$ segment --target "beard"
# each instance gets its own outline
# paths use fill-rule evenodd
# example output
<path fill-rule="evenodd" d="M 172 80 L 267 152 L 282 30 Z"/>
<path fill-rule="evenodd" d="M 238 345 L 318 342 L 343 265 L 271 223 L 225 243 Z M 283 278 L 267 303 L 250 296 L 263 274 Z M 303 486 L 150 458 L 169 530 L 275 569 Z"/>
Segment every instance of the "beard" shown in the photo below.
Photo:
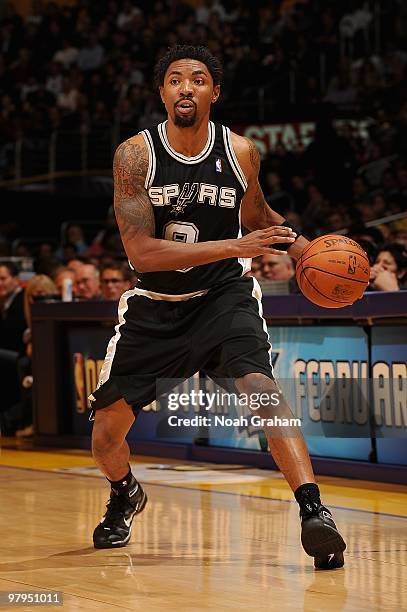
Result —
<path fill-rule="evenodd" d="M 196 120 L 196 108 L 194 112 L 194 113 L 188 116 L 184 116 L 180 115 L 175 112 L 174 124 L 179 127 L 183 128 L 187 128 L 191 127 L 195 124 Z"/>

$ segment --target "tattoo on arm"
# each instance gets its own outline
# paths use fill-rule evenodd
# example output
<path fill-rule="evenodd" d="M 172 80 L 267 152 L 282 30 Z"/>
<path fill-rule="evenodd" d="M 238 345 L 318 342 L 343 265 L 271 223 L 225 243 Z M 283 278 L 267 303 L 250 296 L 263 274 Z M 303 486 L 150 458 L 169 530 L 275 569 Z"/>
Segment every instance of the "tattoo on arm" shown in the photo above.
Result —
<path fill-rule="evenodd" d="M 254 204 L 257 210 L 265 210 L 269 207 L 268 206 L 265 200 L 264 195 L 261 188 L 259 184 L 258 185 L 257 190 L 254 199 Z"/>
<path fill-rule="evenodd" d="M 250 160 L 254 173 L 254 175 L 257 179 L 259 173 L 260 167 L 260 156 L 258 150 L 256 146 L 252 140 L 248 138 L 246 138 L 247 143 L 248 141 L 249 147 Z"/>
<path fill-rule="evenodd" d="M 126 141 L 119 146 L 115 153 L 113 165 L 114 187 L 114 200 L 115 212 L 122 239 L 127 242 L 140 235 L 154 236 L 155 230 L 155 223 L 152 205 L 144 186 L 145 179 L 148 169 L 148 152 L 146 147 Z"/>
<path fill-rule="evenodd" d="M 274 212 L 270 207 L 266 201 L 258 178 L 259 177 L 260 165 L 261 161 L 259 152 L 253 141 L 246 137 L 249 147 L 249 151 L 252 174 L 251 186 L 253 195 L 251 200 L 253 208 L 252 209 L 255 220 L 252 226 L 256 229 L 270 226 L 276 224 L 276 225 L 280 224 L 281 216 Z"/>
<path fill-rule="evenodd" d="M 250 160 L 252 168 L 252 172 L 253 182 L 255 186 L 254 205 L 257 210 L 261 211 L 265 211 L 267 207 L 263 193 L 261 187 L 259 183 L 258 178 L 260 167 L 260 156 L 257 147 L 251 139 L 245 138 L 249 145 L 249 150 Z"/>

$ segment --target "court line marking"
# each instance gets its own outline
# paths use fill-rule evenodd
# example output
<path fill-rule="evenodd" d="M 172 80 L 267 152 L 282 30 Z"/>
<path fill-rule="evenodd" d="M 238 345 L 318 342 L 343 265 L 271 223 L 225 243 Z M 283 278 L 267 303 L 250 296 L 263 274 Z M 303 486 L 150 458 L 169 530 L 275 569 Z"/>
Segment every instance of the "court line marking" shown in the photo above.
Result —
<path fill-rule="evenodd" d="M 250 499 L 257 499 L 274 501 L 293 504 L 297 503 L 295 499 L 291 500 L 287 500 L 269 497 L 254 495 L 248 495 L 248 494 L 214 490 L 202 489 L 193 487 L 173 485 L 161 483 L 152 483 L 146 482 L 145 485 L 148 486 L 152 485 L 178 489 L 220 494 L 242 497 Z M 407 516 L 400 515 L 354 508 L 333 505 L 329 504 L 330 508 L 349 511 L 365 513 L 395 518 L 399 518 L 407 520 Z"/>
<path fill-rule="evenodd" d="M 203 489 L 195 487 L 184 486 L 161 483 L 144 482 L 139 481 L 146 486 L 155 486 L 183 490 L 208 493 L 220 494 L 241 497 L 251 499 L 257 499 L 273 501 L 284 503 L 297 503 L 296 500 L 287 500 L 269 497 L 232 492 Z M 61 471 L 56 471 L 60 468 L 49 469 L 31 468 L 16 466 L 0 465 L 0 468 L 18 469 L 23 470 L 41 472 L 51 472 L 51 473 L 69 477 L 92 478 L 96 478 L 101 479 L 99 475 L 69 473 Z M 382 512 L 333 505 L 329 504 L 330 508 L 341 510 L 356 512 L 365 513 L 393 518 L 397 518 L 407 520 L 407 516 Z"/>

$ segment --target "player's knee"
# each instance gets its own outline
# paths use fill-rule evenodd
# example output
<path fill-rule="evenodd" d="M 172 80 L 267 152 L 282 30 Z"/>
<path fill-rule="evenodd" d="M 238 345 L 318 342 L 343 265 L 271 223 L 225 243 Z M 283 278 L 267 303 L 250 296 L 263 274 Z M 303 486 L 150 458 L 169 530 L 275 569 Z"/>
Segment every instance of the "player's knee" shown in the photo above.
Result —
<path fill-rule="evenodd" d="M 100 419 L 95 421 L 92 434 L 92 452 L 99 455 L 113 452 L 121 447 L 124 441 L 125 437 L 123 434 L 114 430 L 110 427 L 107 419 Z"/>

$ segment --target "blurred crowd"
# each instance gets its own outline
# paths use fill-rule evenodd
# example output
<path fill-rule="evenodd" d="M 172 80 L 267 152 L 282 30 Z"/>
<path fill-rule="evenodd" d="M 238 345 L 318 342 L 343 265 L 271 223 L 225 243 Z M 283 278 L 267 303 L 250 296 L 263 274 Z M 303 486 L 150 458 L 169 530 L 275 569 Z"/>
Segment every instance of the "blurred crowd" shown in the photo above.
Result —
<path fill-rule="evenodd" d="M 0 23 L 0 91 L 1 101 L 0 134 L 5 142 L 26 135 L 62 129 L 106 129 L 117 119 L 133 131 L 163 119 L 163 111 L 152 80 L 154 63 L 174 43 L 204 44 L 224 62 L 224 81 L 219 112 L 236 123 L 246 123 L 248 110 L 255 119 L 259 87 L 266 101 L 266 108 L 275 113 L 294 102 L 303 111 L 323 101 L 331 103 L 337 108 L 387 120 L 396 118 L 405 103 L 405 87 L 407 6 L 403 0 L 387 0 L 385 4 L 363 0 L 250 0 L 197 0 L 193 3 L 182 0 L 80 0 L 72 6 L 61 6 L 40 0 L 32 0 L 32 13 L 24 19 L 14 9 L 12 4 L 5 1 Z"/>
<path fill-rule="evenodd" d="M 33 382 L 31 367 L 31 361 L 33 349 L 31 331 L 31 305 L 38 300 L 52 301 L 63 300 L 69 301 L 118 300 L 123 293 L 135 284 L 135 279 L 128 265 L 119 260 L 104 257 L 102 265 L 98 260 L 77 257 L 55 265 L 55 260 L 49 260 L 48 274 L 41 273 L 35 274 L 26 282 L 20 282 L 19 269 L 12 261 L 0 261 L 0 364 L 2 375 L 7 382 L 4 386 L 0 412 L 0 430 L 3 435 L 16 435 L 20 437 L 29 437 L 33 434 L 32 415 L 32 397 L 31 390 Z"/>
<path fill-rule="evenodd" d="M 0 23 L 0 174 L 14 176 L 13 140 L 34 137 L 59 129 L 106 133 L 117 120 L 121 123 L 120 140 L 166 118 L 152 81 L 153 65 L 169 44 L 180 43 L 205 44 L 223 60 L 225 76 L 221 100 L 215 110 L 216 117 L 231 126 L 277 120 L 281 110 L 289 108 L 294 86 L 297 106 L 290 111 L 290 120 L 304 120 L 310 108 L 318 118 L 314 140 L 307 148 L 300 141 L 289 147 L 278 141 L 263 158 L 261 181 L 268 202 L 312 238 L 326 232 L 360 226 L 387 215 L 399 213 L 407 209 L 407 41 L 407 4 L 401 0 L 376 3 L 365 0 L 266 0 L 197 0 L 196 7 L 183 0 L 99 0 L 79 0 L 75 5 L 63 7 L 39 0 L 32 0 L 32 13 L 24 19 L 16 13 L 11 4 L 6 2 Z M 346 110 L 348 117 L 365 119 L 365 134 L 352 130 L 350 121 L 339 126 L 332 121 Z M 259 117 L 257 104 L 259 88 L 263 91 L 266 106 L 272 115 Z M 402 241 L 402 235 L 384 235 L 374 242 Z M 290 87 L 283 85 L 290 74 Z"/>

